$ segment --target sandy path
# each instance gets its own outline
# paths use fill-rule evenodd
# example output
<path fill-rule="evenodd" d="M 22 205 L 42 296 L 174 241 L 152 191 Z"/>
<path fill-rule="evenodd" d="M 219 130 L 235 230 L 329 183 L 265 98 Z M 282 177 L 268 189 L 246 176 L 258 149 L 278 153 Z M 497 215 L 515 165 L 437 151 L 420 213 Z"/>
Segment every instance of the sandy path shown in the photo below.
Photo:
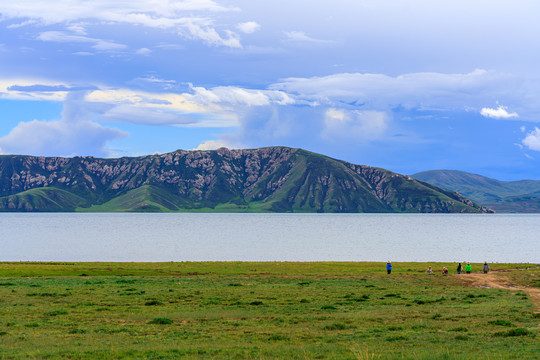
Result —
<path fill-rule="evenodd" d="M 492 271 L 487 274 L 479 273 L 463 274 L 458 276 L 467 286 L 480 287 L 485 287 L 518 291 L 520 290 L 526 292 L 530 297 L 535 307 L 537 312 L 540 312 L 540 289 L 536 288 L 520 286 L 512 283 L 508 278 L 500 276 L 500 272 L 496 271 Z"/>

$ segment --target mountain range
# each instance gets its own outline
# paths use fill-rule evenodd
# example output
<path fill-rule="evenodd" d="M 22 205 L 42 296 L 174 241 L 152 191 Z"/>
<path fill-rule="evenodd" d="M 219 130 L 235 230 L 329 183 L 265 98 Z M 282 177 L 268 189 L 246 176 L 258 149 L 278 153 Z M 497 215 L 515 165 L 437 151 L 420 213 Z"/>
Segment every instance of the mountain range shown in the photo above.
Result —
<path fill-rule="evenodd" d="M 455 191 L 478 203 L 490 208 L 498 212 L 506 212 L 535 213 L 540 212 L 540 180 L 501 181 L 480 175 L 456 170 L 433 170 L 417 173 L 410 176 L 416 179 L 426 182 L 450 191 Z"/>
<path fill-rule="evenodd" d="M 188 151 L 180 150 L 165 154 L 107 159 L 88 157 L 42 157 L 15 155 L 0 155 L 0 211 L 89 211 L 102 212 L 125 211 L 210 211 L 233 212 L 372 212 L 445 213 L 454 212 L 467 213 L 492 212 L 488 208 L 479 205 L 453 191 L 448 191 L 418 180 L 383 169 L 349 163 L 304 150 L 284 147 L 270 147 L 261 149 L 231 150 L 224 148 L 213 151 Z"/>

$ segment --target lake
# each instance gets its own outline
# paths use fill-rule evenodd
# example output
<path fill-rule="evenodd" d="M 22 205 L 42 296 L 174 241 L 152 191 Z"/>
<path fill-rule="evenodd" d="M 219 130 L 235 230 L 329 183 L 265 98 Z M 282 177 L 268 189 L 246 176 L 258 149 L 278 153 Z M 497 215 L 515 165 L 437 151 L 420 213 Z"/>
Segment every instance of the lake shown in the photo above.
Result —
<path fill-rule="evenodd" d="M 0 218 L 0 261 L 261 261 L 409 261 L 540 262 L 540 214 L 285 214 L 150 213 L 1 213 Z"/>

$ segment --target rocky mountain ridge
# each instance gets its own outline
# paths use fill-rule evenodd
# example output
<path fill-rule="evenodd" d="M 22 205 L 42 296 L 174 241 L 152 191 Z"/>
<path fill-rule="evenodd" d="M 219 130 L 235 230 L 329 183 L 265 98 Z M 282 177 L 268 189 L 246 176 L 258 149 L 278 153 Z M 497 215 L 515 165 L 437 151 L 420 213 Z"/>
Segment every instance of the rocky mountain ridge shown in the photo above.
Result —
<path fill-rule="evenodd" d="M 490 210 L 478 205 L 458 194 L 382 169 L 348 163 L 303 150 L 284 147 L 269 147 L 259 149 L 231 150 L 224 148 L 213 151 L 188 151 L 180 150 L 165 154 L 111 159 L 84 157 L 65 158 L 10 155 L 0 156 L 0 211 L 262 211 L 285 212 L 489 212 Z"/>

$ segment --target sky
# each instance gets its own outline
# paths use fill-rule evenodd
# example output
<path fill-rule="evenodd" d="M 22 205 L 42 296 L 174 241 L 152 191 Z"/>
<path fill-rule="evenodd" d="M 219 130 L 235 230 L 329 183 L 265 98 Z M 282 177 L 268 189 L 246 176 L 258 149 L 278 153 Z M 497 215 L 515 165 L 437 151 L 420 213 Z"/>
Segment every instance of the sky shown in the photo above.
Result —
<path fill-rule="evenodd" d="M 164 153 L 182 149 L 253 148 L 269 146 L 298 147 L 354 163 L 385 168 L 405 175 L 433 169 L 451 169 L 471 172 L 503 180 L 540 179 L 540 3 L 535 0 L 436 0 L 271 0 L 59 0 L 52 2 L 37 0 L 1 1 L 0 6 L 0 154 L 115 157 Z"/>

